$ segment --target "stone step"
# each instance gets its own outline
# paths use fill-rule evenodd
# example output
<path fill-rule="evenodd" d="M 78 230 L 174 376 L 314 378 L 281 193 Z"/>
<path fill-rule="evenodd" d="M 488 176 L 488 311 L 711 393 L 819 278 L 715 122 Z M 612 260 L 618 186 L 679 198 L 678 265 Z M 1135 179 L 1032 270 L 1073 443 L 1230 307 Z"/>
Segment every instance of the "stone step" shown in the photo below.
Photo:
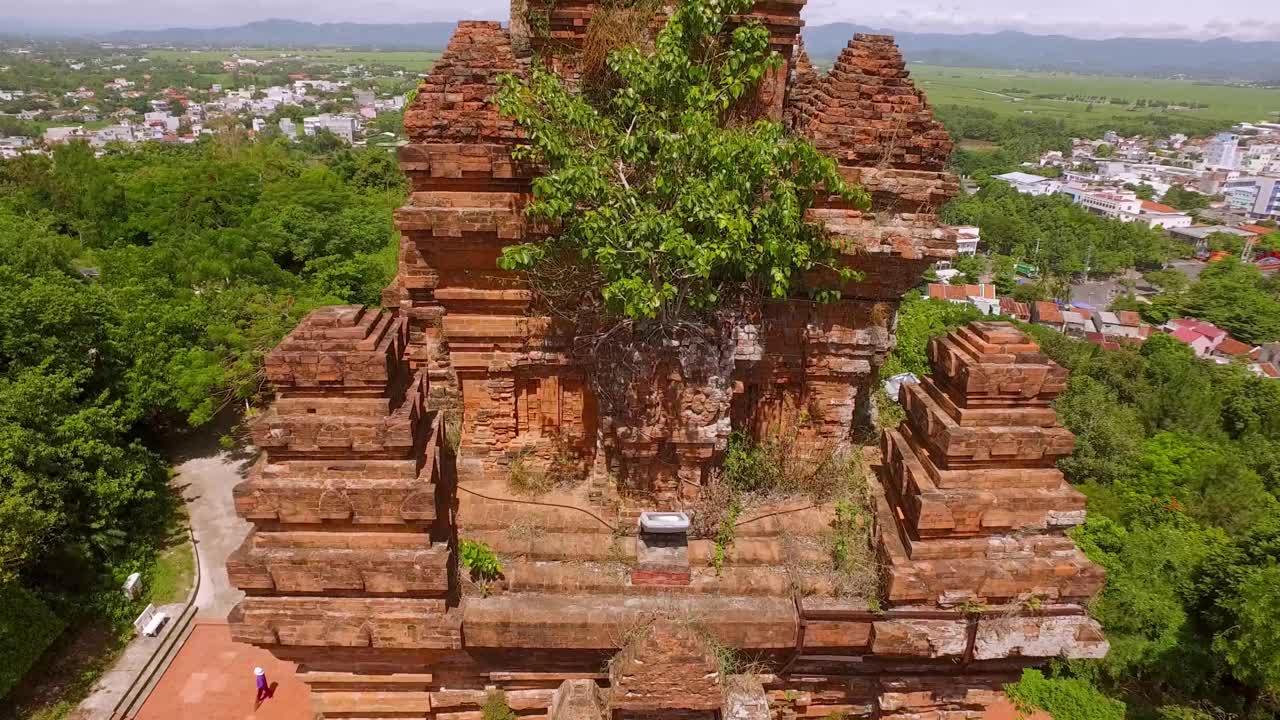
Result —
<path fill-rule="evenodd" d="M 636 558 L 635 537 L 623 537 L 605 536 L 600 533 L 570 532 L 548 532 L 522 524 L 505 530 L 486 530 L 466 529 L 465 539 L 483 542 L 500 555 L 535 561 L 605 561 L 630 562 Z"/>

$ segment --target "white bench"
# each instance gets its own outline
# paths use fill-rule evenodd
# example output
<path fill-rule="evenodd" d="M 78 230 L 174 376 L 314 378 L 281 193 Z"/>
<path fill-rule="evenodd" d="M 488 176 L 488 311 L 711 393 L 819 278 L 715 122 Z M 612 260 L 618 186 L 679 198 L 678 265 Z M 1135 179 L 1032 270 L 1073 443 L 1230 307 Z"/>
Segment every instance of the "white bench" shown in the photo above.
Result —
<path fill-rule="evenodd" d="M 153 604 L 149 604 L 146 608 L 133 624 L 136 630 L 141 634 L 152 637 L 156 636 L 169 617 L 164 613 L 158 612 Z"/>

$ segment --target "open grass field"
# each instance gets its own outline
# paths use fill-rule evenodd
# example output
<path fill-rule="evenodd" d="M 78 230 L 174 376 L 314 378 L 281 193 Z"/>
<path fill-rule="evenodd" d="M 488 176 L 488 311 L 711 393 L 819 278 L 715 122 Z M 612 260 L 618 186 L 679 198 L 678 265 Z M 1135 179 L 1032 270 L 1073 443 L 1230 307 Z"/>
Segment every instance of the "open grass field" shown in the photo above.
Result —
<path fill-rule="evenodd" d="M 294 49 L 282 50 L 260 49 L 226 50 L 199 50 L 159 49 L 147 51 L 147 56 L 155 60 L 165 60 L 177 62 L 219 62 L 229 59 L 234 55 L 261 60 L 280 58 L 298 58 L 326 64 L 345 65 L 364 65 L 375 64 L 395 66 L 417 73 L 428 69 L 440 56 L 438 52 L 416 51 L 381 51 L 326 49 Z"/>
<path fill-rule="evenodd" d="M 911 63 L 908 67 L 918 86 L 923 89 L 932 105 L 955 105 L 985 107 L 1002 114 L 1031 114 L 1044 117 L 1100 121 L 1111 117 L 1124 118 L 1161 111 L 1155 108 L 1140 107 L 1134 110 L 1123 104 L 1095 103 L 1092 110 L 1088 110 L 1089 104 L 1061 99 L 1038 99 L 1032 96 L 1039 94 L 1072 95 L 1167 102 L 1180 105 L 1201 104 L 1208 106 L 1191 110 L 1164 111 L 1228 124 L 1241 121 L 1275 120 L 1280 114 L 1280 90 L 1205 84 L 1189 81 L 1083 75 L 1061 72 L 1030 72 L 984 68 L 958 68 Z"/>

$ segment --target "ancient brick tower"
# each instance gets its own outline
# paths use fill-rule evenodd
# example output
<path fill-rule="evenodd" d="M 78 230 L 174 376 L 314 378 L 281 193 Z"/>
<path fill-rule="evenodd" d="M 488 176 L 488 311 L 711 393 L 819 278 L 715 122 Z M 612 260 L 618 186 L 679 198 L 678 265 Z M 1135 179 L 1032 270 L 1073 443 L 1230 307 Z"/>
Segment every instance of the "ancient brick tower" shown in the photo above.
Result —
<path fill-rule="evenodd" d="M 637 531 L 639 511 L 694 509 L 732 430 L 759 437 L 792 436 L 798 448 L 848 449 L 893 336 L 897 303 L 930 263 L 954 254 L 954 233 L 938 224 L 936 212 L 959 188 L 943 168 L 952 147 L 887 36 L 856 36 L 827 75 L 818 76 L 797 43 L 803 0 L 762 0 L 750 17 L 764 23 L 786 65 L 762 83 L 754 108 L 808 138 L 874 197 L 870 212 L 828 203 L 811 211 L 866 278 L 829 306 L 795 298 L 736 321 L 732 346 L 709 377 L 695 378 L 678 366 L 635 396 L 651 409 L 630 425 L 605 412 L 568 341 L 547 319 L 532 314 L 525 280 L 495 267 L 503 246 L 540 237 L 524 216 L 533 171 L 511 159 L 520 133 L 490 102 L 500 74 L 524 72 L 535 53 L 571 78 L 599 8 L 590 0 L 514 2 L 513 24 L 463 22 L 405 116 L 409 142 L 399 156 L 413 190 L 395 219 L 402 234 L 399 271 L 379 310 L 329 307 L 310 316 L 266 360 L 278 400 L 252 427 L 263 457 L 235 494 L 238 511 L 256 530 L 228 564 L 232 581 L 249 595 L 230 616 L 234 635 L 299 663 L 317 712 L 329 718 L 480 720 L 480 705 L 497 689 L 517 714 L 557 719 L 771 717 L 975 718 L 1021 668 L 1054 658 L 1099 656 L 1107 645 L 1082 608 L 1103 580 L 1064 533 L 1083 520 L 1083 500 L 1053 467 L 1073 444 L 1049 407 L 1065 376 L 1013 327 L 981 323 L 933 343 L 934 379 L 903 390 L 909 421 L 885 437 L 875 503 L 860 521 L 873 529 L 883 582 L 853 593 L 831 571 L 828 544 L 838 511 L 833 505 L 779 501 L 738 518 L 731 546 L 698 536 L 656 536 Z M 515 475 L 565 462 L 589 471 L 588 479 L 531 500 L 512 496 Z M 484 542 L 503 560 L 501 578 L 476 580 L 458 566 L 460 540 Z M 725 663 L 728 649 L 759 662 L 750 671 Z M 460 428 L 446 430 L 446 416 L 460 416 Z"/>

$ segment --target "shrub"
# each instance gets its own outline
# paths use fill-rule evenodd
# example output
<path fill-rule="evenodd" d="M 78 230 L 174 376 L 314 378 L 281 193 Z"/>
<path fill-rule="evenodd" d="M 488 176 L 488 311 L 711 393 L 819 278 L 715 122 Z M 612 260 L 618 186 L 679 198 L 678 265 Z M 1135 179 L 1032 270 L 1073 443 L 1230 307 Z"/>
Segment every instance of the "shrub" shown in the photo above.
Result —
<path fill-rule="evenodd" d="M 1086 681 L 1072 678 L 1046 678 L 1041 671 L 1029 669 L 1024 671 L 1020 681 L 1005 686 L 1005 691 L 1021 712 L 1030 712 L 1037 708 L 1046 711 L 1056 720 L 1124 720 L 1126 707 L 1124 703 L 1107 697 Z"/>
<path fill-rule="evenodd" d="M 477 582 L 484 582 L 496 580 L 501 576 L 502 566 L 496 554 L 486 543 L 468 540 L 463 540 L 460 544 L 460 550 L 462 562 L 469 570 L 471 579 Z"/>
<path fill-rule="evenodd" d="M 488 693 L 484 704 L 481 711 L 483 720 L 516 720 L 517 716 L 510 707 L 506 699 L 505 693 L 500 690 L 495 690 Z"/>
<path fill-rule="evenodd" d="M 0 698 L 6 696 L 63 630 L 64 622 L 56 616 L 34 595 L 15 584 L 0 585 Z"/>

